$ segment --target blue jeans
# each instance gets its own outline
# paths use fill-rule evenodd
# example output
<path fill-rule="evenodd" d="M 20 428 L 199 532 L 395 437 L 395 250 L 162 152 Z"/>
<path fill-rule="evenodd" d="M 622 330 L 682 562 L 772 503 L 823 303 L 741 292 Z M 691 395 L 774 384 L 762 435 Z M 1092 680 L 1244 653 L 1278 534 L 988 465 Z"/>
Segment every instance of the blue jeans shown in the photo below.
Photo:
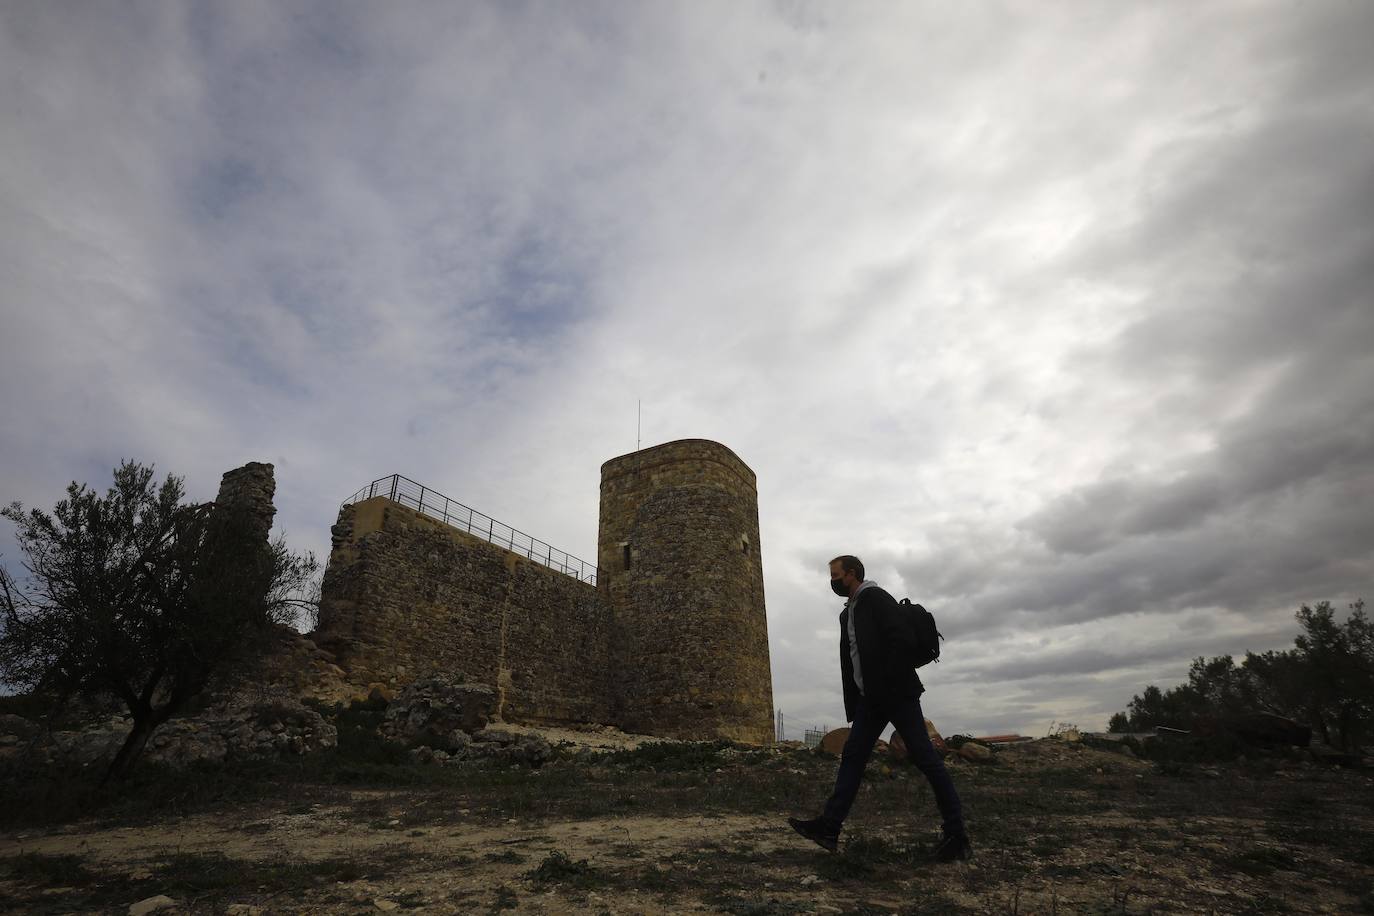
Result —
<path fill-rule="evenodd" d="M 961 803 L 951 778 L 928 735 L 918 697 L 911 697 L 878 706 L 861 699 L 843 749 L 834 791 L 826 803 L 823 816 L 827 823 L 838 830 L 847 816 L 853 803 L 874 745 L 890 721 L 905 743 L 911 759 L 929 781 L 942 818 L 944 835 L 965 835 Z"/>

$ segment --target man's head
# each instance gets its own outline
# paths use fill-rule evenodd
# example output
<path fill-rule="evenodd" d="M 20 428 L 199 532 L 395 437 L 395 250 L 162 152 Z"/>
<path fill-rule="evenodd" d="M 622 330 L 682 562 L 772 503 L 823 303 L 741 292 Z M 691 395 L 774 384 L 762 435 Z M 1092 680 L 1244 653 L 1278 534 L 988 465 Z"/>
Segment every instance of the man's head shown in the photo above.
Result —
<path fill-rule="evenodd" d="M 842 597 L 851 597 L 864 580 L 864 565 L 856 556 L 844 555 L 831 560 L 829 564 L 832 590 Z"/>

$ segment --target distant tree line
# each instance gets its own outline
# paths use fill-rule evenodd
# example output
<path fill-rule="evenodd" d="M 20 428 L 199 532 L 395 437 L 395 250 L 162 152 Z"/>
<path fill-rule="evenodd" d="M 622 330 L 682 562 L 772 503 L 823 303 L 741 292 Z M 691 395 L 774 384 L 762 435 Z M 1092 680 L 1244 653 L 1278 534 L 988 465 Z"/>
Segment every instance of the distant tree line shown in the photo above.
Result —
<path fill-rule="evenodd" d="M 1127 711 L 1112 715 L 1108 730 L 1115 732 L 1149 731 L 1158 726 L 1188 730 L 1204 722 L 1216 723 L 1254 712 L 1271 712 L 1310 726 L 1322 741 L 1347 753 L 1362 748 L 1374 737 L 1374 626 L 1364 612 L 1363 599 L 1349 606 L 1350 614 L 1344 622 L 1338 621 L 1329 601 L 1310 607 L 1304 604 L 1296 614 L 1301 630 L 1291 650 L 1249 653 L 1238 663 L 1230 656 L 1194 659 L 1186 683 L 1163 691 L 1153 684 L 1131 699 Z"/>

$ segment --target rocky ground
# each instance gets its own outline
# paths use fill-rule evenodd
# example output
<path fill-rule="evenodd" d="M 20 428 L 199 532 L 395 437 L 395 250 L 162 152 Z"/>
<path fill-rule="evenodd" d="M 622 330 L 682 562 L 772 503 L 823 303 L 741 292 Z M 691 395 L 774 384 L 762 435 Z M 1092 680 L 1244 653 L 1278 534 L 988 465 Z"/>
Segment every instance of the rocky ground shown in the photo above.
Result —
<path fill-rule="evenodd" d="M 1111 749 L 1054 738 L 1000 748 L 988 765 L 950 759 L 977 849 L 972 862 L 940 866 L 926 862 L 938 827 L 933 802 L 919 771 L 875 758 L 837 855 L 827 853 L 791 833 L 783 818 L 815 811 L 829 787 L 836 761 L 801 748 L 750 749 L 722 744 L 649 743 L 617 734 L 551 734 L 547 757 L 455 756 L 445 764 L 371 758 L 340 720 L 339 747 L 297 759 L 146 769 L 129 784 L 111 792 L 59 781 L 8 785 L 0 831 L 0 902 L 11 912 L 373 913 L 390 911 L 580 913 L 1245 913 L 1374 912 L 1374 773 L 1322 766 L 1296 752 L 1211 764 L 1144 761 Z M 499 746 L 531 739 L 523 730 Z"/>

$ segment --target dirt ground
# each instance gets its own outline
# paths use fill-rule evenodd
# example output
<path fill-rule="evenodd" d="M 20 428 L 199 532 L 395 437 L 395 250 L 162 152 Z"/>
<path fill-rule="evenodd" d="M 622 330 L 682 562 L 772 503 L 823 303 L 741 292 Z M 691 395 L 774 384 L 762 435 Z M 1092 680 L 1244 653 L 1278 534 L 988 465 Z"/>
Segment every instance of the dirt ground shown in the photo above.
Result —
<path fill-rule="evenodd" d="M 689 913 L 1343 913 L 1374 912 L 1374 778 L 1366 771 L 1323 768 L 1298 759 L 1243 760 L 1219 765 L 1163 765 L 1052 738 L 1000 749 L 992 766 L 951 762 L 975 844 L 974 860 L 947 866 L 927 861 L 939 830 L 932 798 L 919 771 L 874 760 L 837 854 L 829 854 L 791 833 L 784 817 L 814 813 L 827 792 L 836 762 L 801 749 L 750 750 L 721 745 L 638 746 L 631 743 L 607 754 L 564 753 L 539 769 L 499 766 L 313 770 L 213 776 L 59 823 L 16 825 L 0 831 L 0 905 L 8 912 L 129 912 L 130 905 L 163 893 L 177 902 L 163 912 Z"/>

